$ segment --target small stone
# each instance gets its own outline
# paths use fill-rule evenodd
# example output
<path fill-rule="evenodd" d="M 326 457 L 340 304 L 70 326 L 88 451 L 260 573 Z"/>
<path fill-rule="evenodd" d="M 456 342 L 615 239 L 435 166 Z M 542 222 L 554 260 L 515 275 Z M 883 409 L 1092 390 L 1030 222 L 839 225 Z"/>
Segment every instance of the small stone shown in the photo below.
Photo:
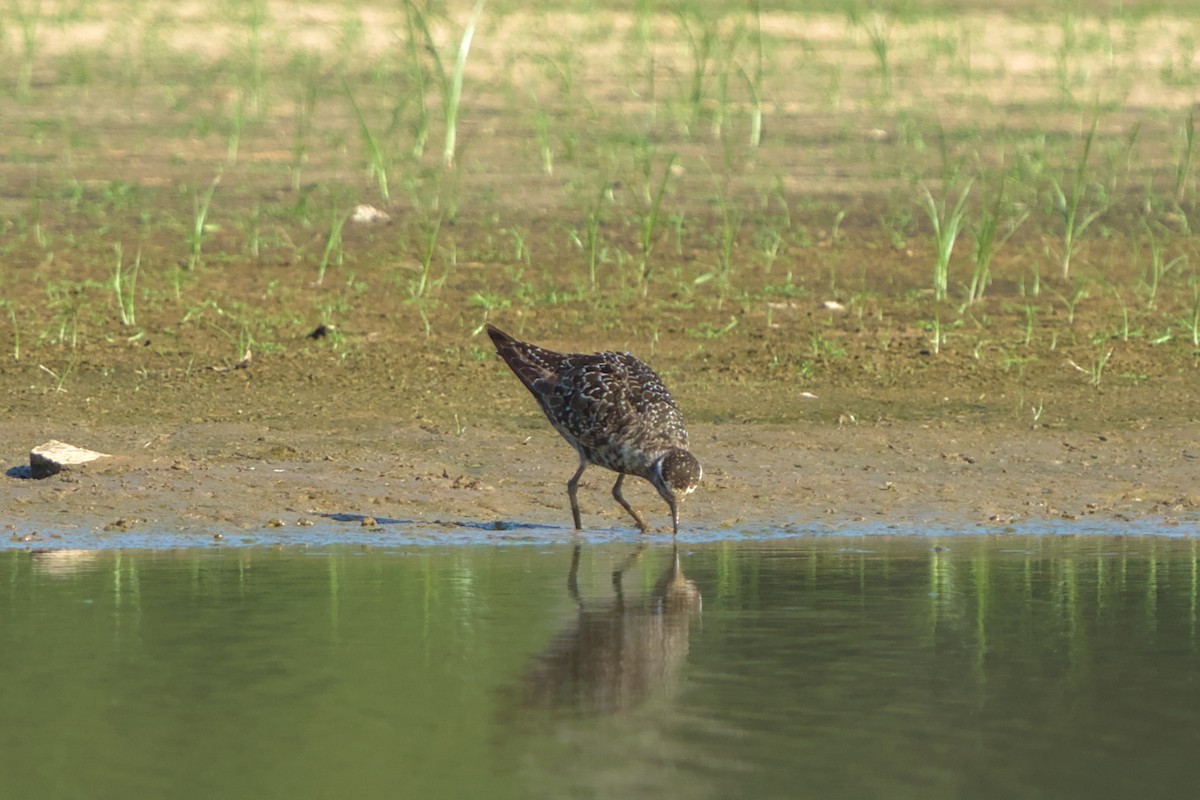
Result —
<path fill-rule="evenodd" d="M 391 218 L 387 213 L 369 204 L 359 204 L 355 209 L 351 218 L 353 222 L 360 224 L 368 224 L 386 221 Z"/>
<path fill-rule="evenodd" d="M 313 340 L 318 340 L 323 339 L 330 335 L 336 329 L 334 325 L 323 323 L 321 323 L 314 328 L 310 333 L 306 335 L 306 338 Z"/>
<path fill-rule="evenodd" d="M 71 467 L 79 466 L 101 458 L 111 457 L 107 454 L 89 450 L 55 440 L 51 440 L 32 449 L 30 453 L 30 462 L 31 476 L 36 479 L 48 477 Z"/>

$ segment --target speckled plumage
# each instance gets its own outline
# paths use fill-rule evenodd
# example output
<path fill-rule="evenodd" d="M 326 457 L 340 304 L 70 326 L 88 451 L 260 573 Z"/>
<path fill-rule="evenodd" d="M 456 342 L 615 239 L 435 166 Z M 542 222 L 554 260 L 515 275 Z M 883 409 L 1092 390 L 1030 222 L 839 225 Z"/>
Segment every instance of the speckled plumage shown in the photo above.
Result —
<path fill-rule="evenodd" d="M 643 520 L 621 495 L 622 480 L 627 473 L 650 480 L 671 508 L 674 527 L 678 526 L 678 501 L 695 489 L 703 473 L 698 463 L 688 450 L 688 436 L 680 411 L 656 372 L 629 353 L 562 354 L 522 342 L 488 324 L 487 330 L 502 358 L 534 396 L 552 425 L 578 451 L 581 466 L 567 486 L 577 529 L 581 527 L 576 492 L 579 478 L 588 464 L 595 464 L 619 473 L 613 489 L 614 498 L 633 516 L 640 529 L 647 530 Z"/>

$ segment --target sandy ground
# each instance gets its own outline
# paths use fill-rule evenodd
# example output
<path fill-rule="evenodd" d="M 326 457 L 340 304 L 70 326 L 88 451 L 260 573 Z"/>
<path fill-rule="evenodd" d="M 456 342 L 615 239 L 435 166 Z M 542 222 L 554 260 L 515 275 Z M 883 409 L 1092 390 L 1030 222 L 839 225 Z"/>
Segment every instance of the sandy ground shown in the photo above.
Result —
<path fill-rule="evenodd" d="M 332 523 L 330 542 L 377 522 L 384 539 L 468 532 L 544 526 L 547 540 L 570 533 L 570 515 L 564 484 L 575 464 L 573 452 L 550 430 L 466 430 L 460 433 L 399 426 L 355 433 L 374 448 L 347 458 L 348 444 L 338 435 L 274 431 L 264 425 L 195 425 L 164 435 L 128 431 L 83 439 L 115 454 L 112 458 L 41 480 L 26 479 L 14 464 L 0 486 L 7 546 L 48 547 L 66 533 L 73 544 L 105 545 L 112 535 L 133 532 L 221 535 L 273 530 L 285 538 L 288 531 Z M 910 422 L 787 427 L 730 424 L 693 426 L 694 448 L 706 466 L 705 483 L 683 509 L 684 531 L 720 536 L 802 529 L 811 533 L 886 532 L 1018 531 L 1053 521 L 1061 533 L 1089 530 L 1088 520 L 1111 527 L 1137 522 L 1136 530 L 1184 535 L 1200 521 L 1200 495 L 1195 480 L 1200 448 L 1194 429 L 1170 428 L 1102 434 L 1038 429 L 988 431 L 977 426 Z M 633 526 L 609 495 L 611 473 L 594 467 L 585 475 L 580 494 L 587 528 L 625 531 Z M 632 502 L 660 527 L 669 524 L 664 507 L 650 487 L 640 481 L 626 490 Z M 20 438 L 11 427 L 5 437 L 10 443 Z"/>

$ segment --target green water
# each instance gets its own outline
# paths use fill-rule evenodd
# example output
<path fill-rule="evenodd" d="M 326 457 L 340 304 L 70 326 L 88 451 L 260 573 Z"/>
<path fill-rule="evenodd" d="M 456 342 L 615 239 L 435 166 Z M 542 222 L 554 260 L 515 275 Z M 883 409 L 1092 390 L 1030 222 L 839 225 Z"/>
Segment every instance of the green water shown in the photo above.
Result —
<path fill-rule="evenodd" d="M 201 551 L 0 552 L 0 798 L 525 798 L 529 797 L 1106 798 L 1193 796 L 1200 783 L 1200 646 L 1197 636 L 1200 556 L 1195 538 L 980 537 L 820 538 L 681 546 L 677 570 L 670 545 L 657 541 L 638 555 L 634 543 L 388 550 L 255 548 Z"/>

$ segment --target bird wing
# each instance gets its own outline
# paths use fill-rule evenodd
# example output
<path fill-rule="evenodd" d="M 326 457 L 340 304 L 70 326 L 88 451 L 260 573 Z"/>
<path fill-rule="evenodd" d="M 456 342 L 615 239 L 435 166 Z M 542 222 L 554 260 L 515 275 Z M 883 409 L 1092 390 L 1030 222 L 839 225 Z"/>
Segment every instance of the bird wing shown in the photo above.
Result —
<path fill-rule="evenodd" d="M 606 352 L 592 355 L 574 355 L 567 357 L 560 380 L 547 398 L 557 416 L 572 435 L 588 450 L 624 442 L 641 445 L 662 438 L 667 444 L 687 446 L 687 435 L 678 408 L 655 372 L 630 354 Z"/>
<path fill-rule="evenodd" d="M 521 381 L 534 395 L 540 399 L 564 369 L 565 356 L 561 354 L 519 340 L 497 329 L 489 324 L 487 330 L 495 345 L 500 356 Z"/>
<path fill-rule="evenodd" d="M 638 417 L 649 431 L 656 433 L 665 445 L 688 448 L 688 436 L 681 412 L 659 375 L 647 365 L 628 352 L 615 356 L 625 367 L 629 392 L 629 401 Z"/>

